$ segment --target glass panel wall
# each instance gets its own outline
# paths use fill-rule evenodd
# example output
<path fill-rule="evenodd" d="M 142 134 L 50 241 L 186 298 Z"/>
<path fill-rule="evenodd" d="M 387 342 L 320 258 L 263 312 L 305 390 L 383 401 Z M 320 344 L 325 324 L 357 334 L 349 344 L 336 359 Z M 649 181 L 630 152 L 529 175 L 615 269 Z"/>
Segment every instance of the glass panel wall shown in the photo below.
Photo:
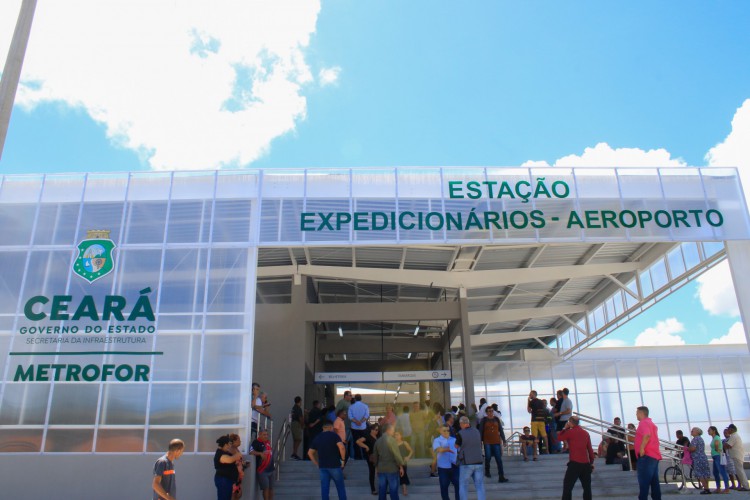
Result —
<path fill-rule="evenodd" d="M 0 452 L 138 452 L 163 450 L 173 437 L 185 440 L 188 452 L 214 452 L 216 436 L 230 432 L 249 433 L 250 368 L 244 353 L 250 353 L 254 321 L 256 254 L 255 246 L 257 193 L 249 176 L 236 179 L 211 173 L 198 178 L 181 174 L 128 174 L 100 177 L 93 175 L 61 180 L 51 176 L 43 186 L 31 177 L 22 183 L 5 182 L 0 191 L 0 219 L 7 228 L 0 240 L 0 350 L 2 381 L 0 385 Z M 40 203 L 21 201 L 16 194 L 22 190 Z M 98 248 L 100 253 L 87 255 L 82 248 Z M 132 374 L 139 369 L 146 370 L 141 378 Z M 101 254 L 110 242 L 114 248 Z"/>
<path fill-rule="evenodd" d="M 484 398 L 500 407 L 507 435 L 519 431 L 530 422 L 526 404 L 529 389 L 537 390 L 541 399 L 554 396 L 553 389 L 569 388 L 574 405 L 574 411 L 610 422 L 616 417 L 621 417 L 625 423 L 637 423 L 634 412 L 639 405 L 649 406 L 651 417 L 659 427 L 661 439 L 673 440 L 676 429 L 688 432 L 691 427 L 698 426 L 706 432 L 710 424 L 722 429 L 730 423 L 736 424 L 741 435 L 750 436 L 750 356 L 746 354 L 747 348 L 734 349 L 723 346 L 683 346 L 668 348 L 672 355 L 666 358 L 663 350 L 652 353 L 641 349 L 641 356 L 634 355 L 636 348 L 594 349 L 562 363 L 550 361 L 526 362 L 485 362 L 475 369 L 475 398 Z M 451 404 L 456 405 L 463 402 L 462 378 L 459 363 L 454 363 L 454 380 L 451 384 Z M 611 357 L 592 351 L 606 351 Z M 595 444 L 600 440 L 597 436 L 591 436 Z"/>

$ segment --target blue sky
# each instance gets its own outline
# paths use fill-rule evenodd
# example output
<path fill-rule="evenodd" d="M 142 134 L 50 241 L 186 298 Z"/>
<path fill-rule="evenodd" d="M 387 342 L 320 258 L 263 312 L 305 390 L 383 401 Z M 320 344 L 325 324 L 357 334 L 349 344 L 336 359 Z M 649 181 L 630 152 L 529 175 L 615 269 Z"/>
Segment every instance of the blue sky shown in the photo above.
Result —
<path fill-rule="evenodd" d="M 463 5 L 418 1 L 358 1 L 280 2 L 239 9 L 219 1 L 209 16 L 198 7 L 158 6 L 145 21 L 131 1 L 118 8 L 89 12 L 95 23 L 80 14 L 98 2 L 80 0 L 67 6 L 40 1 L 18 98 L 0 168 L 0 173 L 171 169 L 182 168 L 443 165 L 519 165 L 529 161 L 554 162 L 571 155 L 583 162 L 653 162 L 655 149 L 662 164 L 732 164 L 750 172 L 750 151 L 742 148 L 750 134 L 750 68 L 750 3 L 744 1 L 584 2 L 474 2 Z M 689 344 L 724 335 L 739 319 L 734 313 L 708 313 L 693 283 L 610 336 L 632 344 L 639 333 L 673 317 L 685 327 L 678 334 Z M 5 54 L 19 1 L 10 0 L 0 7 L 0 53 Z M 133 23 L 146 23 L 137 39 L 127 29 Z"/>

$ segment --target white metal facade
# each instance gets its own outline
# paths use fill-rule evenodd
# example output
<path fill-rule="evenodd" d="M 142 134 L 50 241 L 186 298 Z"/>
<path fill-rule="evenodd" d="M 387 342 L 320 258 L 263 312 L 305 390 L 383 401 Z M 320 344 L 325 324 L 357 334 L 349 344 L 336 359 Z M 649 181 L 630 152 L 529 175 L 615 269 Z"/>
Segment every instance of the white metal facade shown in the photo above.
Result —
<path fill-rule="evenodd" d="M 735 169 L 612 169 L 390 168 L 386 169 L 300 170 L 5 176 L 0 187 L 0 355 L 3 380 L 0 389 L 0 452 L 104 452 L 135 453 L 162 450 L 169 438 L 182 437 L 192 452 L 212 451 L 217 433 L 248 432 L 256 302 L 284 302 L 295 273 L 311 276 L 318 301 L 363 302 L 373 299 L 372 288 L 390 284 L 387 301 L 456 300 L 462 288 L 468 291 L 472 339 L 478 358 L 493 359 L 533 347 L 557 349 L 562 357 L 572 354 L 618 323 L 723 258 L 723 240 L 745 240 L 750 236 L 746 206 Z M 148 360 L 152 375 L 148 383 L 59 381 L 14 382 L 15 365 L 21 357 L 31 362 L 139 362 L 143 356 L 102 354 L 95 357 L 65 354 L 72 346 L 28 344 L 19 329 L 33 325 L 24 314 L 25 301 L 36 295 L 102 296 L 112 294 L 135 300 L 146 286 L 152 289 L 156 331 L 141 349 L 155 353 Z M 571 228 L 551 219 L 586 211 L 721 211 L 724 223 L 689 227 Z M 108 229 L 117 247 L 113 272 L 90 285 L 71 272 L 77 245 L 91 229 Z M 356 229 L 354 221 L 334 230 L 302 230 L 308 213 L 311 229 L 323 222 L 320 213 L 369 213 L 397 214 L 442 213 L 443 223 L 405 229 L 399 223 L 379 231 Z M 456 198 L 449 182 L 509 183 L 517 188 L 538 185 L 542 178 L 548 185 L 563 181 L 569 189 L 567 196 Z M 464 226 L 471 212 L 526 212 L 543 211 L 546 227 L 448 227 L 445 213 L 462 214 Z M 412 334 L 414 325 L 390 325 L 392 335 Z"/>

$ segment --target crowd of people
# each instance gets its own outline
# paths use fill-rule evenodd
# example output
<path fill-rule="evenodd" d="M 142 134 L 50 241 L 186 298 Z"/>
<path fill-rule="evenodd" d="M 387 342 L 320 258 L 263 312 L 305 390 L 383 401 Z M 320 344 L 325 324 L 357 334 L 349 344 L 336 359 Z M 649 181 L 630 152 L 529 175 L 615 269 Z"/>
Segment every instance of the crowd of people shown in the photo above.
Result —
<path fill-rule="evenodd" d="M 732 490 L 743 491 L 750 491 L 743 465 L 744 453 L 742 442 L 735 425 L 731 424 L 720 434 L 716 426 L 709 426 L 707 430 L 708 437 L 704 440 L 704 431 L 698 427 L 693 427 L 690 432 L 692 439 L 688 439 L 681 431 L 677 431 L 677 444 L 684 447 L 683 463 L 693 466 L 693 477 L 699 480 L 703 489 L 702 494 L 710 494 L 709 483 L 711 476 L 715 480 L 716 488 L 712 493 L 728 493 Z M 709 443 L 708 447 L 711 458 L 710 465 L 706 451 L 706 439 Z M 724 488 L 720 488 L 723 480 Z"/>
<path fill-rule="evenodd" d="M 301 396 L 296 397 L 289 413 L 292 442 L 291 460 L 311 460 L 319 469 L 321 497 L 328 500 L 332 480 L 341 499 L 346 499 L 344 468 L 350 460 L 366 460 L 371 492 L 381 498 L 399 499 L 399 494 L 407 495 L 410 483 L 408 462 L 415 457 L 432 459 L 425 473 L 438 478 L 441 500 L 448 500 L 452 488 L 455 500 L 467 498 L 468 482 L 473 482 L 479 500 L 485 499 L 484 480 L 492 477 L 491 464 L 494 458 L 498 483 L 508 482 L 503 469 L 503 446 L 508 445 L 500 409 L 483 398 L 476 404 L 454 406 L 446 410 L 437 402 L 399 406 L 387 405 L 383 416 L 375 422 L 361 396 L 346 391 L 338 402 L 325 408 L 316 400 L 308 410 L 303 409 Z M 537 461 L 542 454 L 569 453 L 563 484 L 562 500 L 570 499 L 575 482 L 581 481 L 584 500 L 591 499 L 591 478 L 596 458 L 603 458 L 606 464 L 622 464 L 624 470 L 637 470 L 640 500 L 661 498 L 658 469 L 661 453 L 657 427 L 649 417 L 649 409 L 643 406 L 636 408 L 637 427 L 632 422 L 624 427 L 620 418 L 615 418 L 595 453 L 589 435 L 574 414 L 569 389 L 563 388 L 547 401 L 532 390 L 528 398 L 529 425 L 524 427 L 518 441 L 523 461 Z M 262 423 L 271 420 L 268 398 L 255 382 L 252 387 L 251 443 L 247 454 L 241 453 L 241 436 L 230 434 L 219 436 L 213 462 L 215 471 L 214 481 L 218 500 L 239 500 L 245 472 L 255 456 L 255 476 L 264 500 L 272 500 L 274 487 L 274 453 L 268 430 Z M 715 493 L 727 493 L 731 490 L 750 491 L 743 467 L 744 448 L 736 427 L 730 424 L 721 434 L 714 425 L 707 428 L 710 465 L 702 429 L 695 427 L 690 430 L 691 439 L 677 430 L 677 445 L 683 449 L 683 463 L 692 466 L 693 476 L 701 482 L 702 494 L 710 494 L 709 481 L 712 475 L 716 483 Z M 153 472 L 153 499 L 176 499 L 174 463 L 182 454 L 185 444 L 176 438 L 169 445 L 167 453 L 156 461 Z"/>
<path fill-rule="evenodd" d="M 467 416 L 460 416 L 458 432 L 445 423 L 437 428 L 438 435 L 432 440 L 434 464 L 439 480 L 441 499 L 448 500 L 451 485 L 456 499 L 466 498 L 468 481 L 473 481 L 479 499 L 484 500 L 484 477 L 489 475 L 487 467 L 482 474 L 483 461 L 482 448 L 483 438 L 482 431 L 471 425 Z M 383 500 L 389 495 L 391 499 L 399 499 L 399 494 L 408 495 L 408 462 L 415 455 L 412 445 L 396 430 L 398 423 L 371 423 L 366 434 L 357 440 L 356 444 L 362 453 L 360 460 L 367 460 L 372 494 Z M 308 456 L 320 470 L 321 498 L 329 499 L 331 480 L 336 487 L 339 499 L 347 499 L 344 472 L 349 458 L 358 459 L 348 455 L 347 442 L 343 440 L 330 421 L 325 420 L 321 431 L 310 443 Z M 501 439 L 501 428 L 482 419 L 487 427 L 484 432 L 497 432 L 497 438 Z M 501 482 L 508 481 L 501 475 Z M 502 471 L 501 461 L 498 469 Z M 493 413 L 490 407 L 488 415 Z"/>
<path fill-rule="evenodd" d="M 213 463 L 215 471 L 214 482 L 217 492 L 217 500 L 239 500 L 243 494 L 243 481 L 246 469 L 252 465 L 254 456 L 255 474 L 255 481 L 262 493 L 263 500 L 272 500 L 274 495 L 275 468 L 273 447 L 268 426 L 271 418 L 270 405 L 267 394 L 262 392 L 259 384 L 253 382 L 251 401 L 251 442 L 247 454 L 243 454 L 241 447 L 241 437 L 236 434 L 221 435 L 216 441 L 217 447 L 214 456 Z M 302 439 L 302 427 L 294 424 L 296 415 L 302 415 L 301 397 L 296 397 L 290 415 L 292 420 L 291 431 L 293 442 L 293 454 L 297 455 Z"/>
<path fill-rule="evenodd" d="M 507 482 L 502 463 L 502 446 L 507 442 L 497 405 L 490 405 L 482 398 L 479 409 L 474 403 L 467 409 L 463 404 L 446 410 L 440 403 L 416 403 L 395 408 L 387 404 L 383 417 L 372 423 L 368 405 L 359 396 L 346 391 L 336 405 L 323 409 L 318 401 L 314 401 L 311 409 L 300 417 L 300 423 L 306 431 L 305 440 L 306 456 L 320 467 L 321 493 L 323 499 L 329 498 L 330 482 L 334 482 L 340 498 L 345 498 L 344 470 L 349 459 L 367 461 L 371 493 L 384 500 L 389 493 L 391 499 L 399 499 L 399 494 L 408 495 L 409 477 L 408 462 L 415 457 L 432 459 L 428 474 L 438 479 L 442 499 L 447 500 L 452 486 L 455 499 L 463 498 L 469 481 L 473 481 L 480 498 L 484 499 L 484 479 L 492 478 L 491 461 L 495 461 L 498 482 Z M 292 459 L 300 458 L 293 453 Z"/>

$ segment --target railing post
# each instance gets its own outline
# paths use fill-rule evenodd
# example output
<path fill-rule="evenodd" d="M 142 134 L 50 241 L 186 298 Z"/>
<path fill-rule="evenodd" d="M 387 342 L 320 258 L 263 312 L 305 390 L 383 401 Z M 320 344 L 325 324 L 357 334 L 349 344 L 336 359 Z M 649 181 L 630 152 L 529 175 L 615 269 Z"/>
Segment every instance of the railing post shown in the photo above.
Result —
<path fill-rule="evenodd" d="M 280 469 L 281 463 L 285 461 L 286 457 L 284 452 L 288 436 L 290 432 L 290 423 L 288 418 L 283 423 L 278 438 L 277 437 L 274 453 L 275 453 L 276 479 L 280 480 Z"/>
<path fill-rule="evenodd" d="M 680 489 L 680 491 L 686 491 L 686 481 L 683 461 L 681 460 L 680 459 L 679 463 L 681 474 L 682 485 Z"/>

